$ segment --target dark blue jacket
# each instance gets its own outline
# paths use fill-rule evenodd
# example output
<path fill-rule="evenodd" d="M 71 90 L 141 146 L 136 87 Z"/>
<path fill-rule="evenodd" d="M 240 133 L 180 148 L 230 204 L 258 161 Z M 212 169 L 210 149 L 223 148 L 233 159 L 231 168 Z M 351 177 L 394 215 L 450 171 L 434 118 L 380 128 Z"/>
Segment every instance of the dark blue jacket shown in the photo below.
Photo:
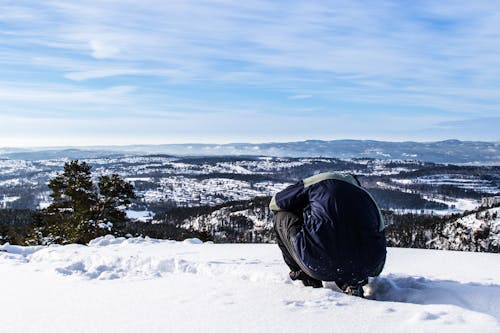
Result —
<path fill-rule="evenodd" d="M 385 260 L 386 248 L 384 229 L 384 222 L 379 209 L 370 194 L 360 186 L 358 181 L 353 176 L 328 173 L 323 173 L 305 179 L 285 189 L 274 196 L 270 204 L 270 208 L 275 211 L 284 210 L 303 214 L 304 222 L 302 230 L 295 236 L 294 243 L 297 257 L 301 260 L 300 266 L 307 268 L 306 273 L 317 279 L 325 281 L 338 281 L 350 283 L 367 278 Z"/>

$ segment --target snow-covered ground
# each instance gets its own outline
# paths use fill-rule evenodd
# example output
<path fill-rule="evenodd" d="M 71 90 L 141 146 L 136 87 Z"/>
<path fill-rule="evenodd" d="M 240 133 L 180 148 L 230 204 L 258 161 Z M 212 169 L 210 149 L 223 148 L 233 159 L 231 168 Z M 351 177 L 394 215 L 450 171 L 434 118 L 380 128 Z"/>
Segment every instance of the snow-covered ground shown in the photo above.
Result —
<path fill-rule="evenodd" d="M 190 240 L 178 242 L 139 238 L 119 239 L 109 236 L 92 241 L 88 246 L 76 245 L 41 247 L 0 246 L 0 270 L 1 330 L 7 332 L 403 332 L 500 332 L 500 255 L 494 254 L 389 248 L 386 268 L 380 277 L 372 280 L 366 288 L 367 300 L 341 294 L 332 282 L 321 289 L 313 289 L 289 280 L 288 271 L 282 260 L 277 246 L 270 244 L 213 244 Z"/>
<path fill-rule="evenodd" d="M 423 214 L 430 215 L 447 216 L 453 214 L 460 214 L 466 211 L 472 211 L 478 209 L 481 205 L 481 201 L 474 199 L 452 198 L 448 198 L 445 200 L 437 197 L 426 195 L 422 195 L 422 198 L 432 202 L 442 203 L 446 205 L 451 208 L 443 209 L 405 209 L 391 208 L 390 210 L 396 214 Z"/>
<path fill-rule="evenodd" d="M 13 202 L 19 199 L 21 197 L 16 196 L 12 197 L 3 195 L 3 198 L 0 198 L 0 209 L 6 208 L 6 204 L 10 202 Z"/>
<path fill-rule="evenodd" d="M 250 200 L 258 196 L 269 196 L 281 190 L 297 180 L 321 171 L 332 171 L 340 173 L 351 173 L 366 177 L 366 186 L 372 188 L 372 181 L 376 182 L 375 188 L 380 188 L 422 195 L 423 199 L 447 204 L 449 209 L 421 210 L 395 210 L 396 213 L 405 212 L 446 215 L 473 209 L 479 205 L 477 192 L 489 197 L 500 193 L 497 167 L 478 167 L 474 174 L 466 167 L 429 164 L 412 160 L 388 160 L 360 159 L 354 158 L 341 160 L 323 157 L 305 158 L 203 156 L 187 158 L 161 155 L 139 156 L 122 156 L 98 154 L 96 158 L 81 159 L 92 166 L 94 182 L 100 176 L 116 173 L 135 186 L 138 206 L 145 209 L 156 210 L 166 201 L 171 206 L 214 206 L 231 201 Z M 48 182 L 59 174 L 68 158 L 51 158 L 46 159 L 36 160 L 13 160 L 0 158 L 0 199 L 2 194 L 12 199 L 0 201 L 0 208 L 46 208 L 51 202 Z M 409 198 L 408 207 L 414 207 Z M 398 207 L 403 208 L 399 202 Z M 423 203 L 418 207 L 424 207 Z"/>
<path fill-rule="evenodd" d="M 154 213 L 150 211 L 146 210 L 141 211 L 131 210 L 126 210 L 126 216 L 133 221 L 144 222 L 149 222 L 153 219 Z"/>
<path fill-rule="evenodd" d="M 269 196 L 286 188 L 290 183 L 275 183 L 268 181 L 257 182 L 252 184 L 248 182 L 225 178 L 214 178 L 199 180 L 182 176 L 171 176 L 173 177 L 159 179 L 158 184 L 158 188 L 145 191 L 143 195 L 145 202 L 157 202 L 163 199 L 167 198 L 174 201 L 180 206 L 187 206 L 208 205 L 221 204 L 228 201 L 243 200 L 247 200 L 252 199 L 258 196 Z"/>
<path fill-rule="evenodd" d="M 422 192 L 403 187 L 396 186 L 380 181 L 376 183 L 378 187 L 391 190 L 400 191 L 404 193 L 420 194 L 422 198 L 426 200 L 444 204 L 450 208 L 444 209 L 402 209 L 392 208 L 390 210 L 397 214 L 405 214 L 410 213 L 419 214 L 434 214 L 443 216 L 475 210 L 481 206 L 481 201 L 476 199 L 471 199 L 448 197 L 442 195 L 430 194 L 422 194 Z M 401 185 L 418 184 L 418 181 L 407 179 L 391 179 L 391 183 Z M 476 189 L 472 185 L 466 189 L 474 189 L 480 192 L 484 191 L 479 185 Z M 453 184 L 443 183 L 440 185 L 451 185 Z M 441 183 L 435 182 L 437 183 L 431 183 L 436 185 Z M 461 189 L 466 187 L 457 186 Z"/>

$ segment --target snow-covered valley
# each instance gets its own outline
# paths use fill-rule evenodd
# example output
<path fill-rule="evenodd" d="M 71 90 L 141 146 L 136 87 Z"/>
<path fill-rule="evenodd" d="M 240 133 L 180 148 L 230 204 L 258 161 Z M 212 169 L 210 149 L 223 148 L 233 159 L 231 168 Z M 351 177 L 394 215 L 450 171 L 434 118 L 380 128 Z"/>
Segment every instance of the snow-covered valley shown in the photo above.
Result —
<path fill-rule="evenodd" d="M 93 169 L 94 177 L 116 173 L 134 185 L 137 198 L 131 210 L 157 213 L 173 207 L 212 206 L 236 200 L 249 200 L 261 196 L 270 196 L 296 181 L 320 172 L 352 173 L 358 175 L 363 185 L 369 189 L 382 207 L 397 213 L 420 213 L 445 215 L 474 209 L 478 207 L 482 198 L 500 194 L 500 168 L 496 166 L 458 166 L 421 162 L 413 160 L 342 159 L 332 158 L 288 158 L 257 156 L 251 157 L 221 156 L 178 157 L 166 155 L 120 156 L 111 155 L 84 159 Z M 46 184 L 61 171 L 68 158 L 52 159 L 26 160 L 0 159 L 0 209 L 38 209 L 45 208 L 51 203 L 50 192 Z"/>
<path fill-rule="evenodd" d="M 367 300 L 341 294 L 334 283 L 327 283 L 323 289 L 313 289 L 291 281 L 277 245 L 271 244 L 211 244 L 192 239 L 181 242 L 143 238 L 117 238 L 107 236 L 93 241 L 87 246 L 76 245 L 37 247 L 0 246 L 0 265 L 2 310 L 0 314 L 2 329 L 7 332 L 204 332 L 482 332 L 498 332 L 500 328 L 500 257 L 496 254 L 389 248 L 386 266 L 381 276 L 372 280 L 365 288 Z"/>

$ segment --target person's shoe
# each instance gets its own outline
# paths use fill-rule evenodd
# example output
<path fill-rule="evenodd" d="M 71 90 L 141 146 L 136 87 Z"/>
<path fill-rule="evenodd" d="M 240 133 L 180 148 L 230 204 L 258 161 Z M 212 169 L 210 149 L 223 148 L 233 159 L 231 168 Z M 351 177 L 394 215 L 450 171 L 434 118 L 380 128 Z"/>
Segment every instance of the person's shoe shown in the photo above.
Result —
<path fill-rule="evenodd" d="M 362 283 L 357 285 L 344 285 L 340 286 L 340 288 L 344 293 L 348 295 L 355 296 L 359 297 L 364 298 L 364 292 Z"/>
<path fill-rule="evenodd" d="M 306 278 L 308 279 L 302 280 L 304 286 L 310 286 L 314 288 L 322 288 L 323 286 L 323 284 L 321 280 L 318 280 L 311 277 Z"/>
<path fill-rule="evenodd" d="M 323 287 L 322 281 L 315 279 L 311 277 L 301 270 L 297 271 L 291 271 L 289 274 L 290 278 L 295 281 L 296 280 L 301 280 L 305 287 L 306 286 L 310 286 L 314 288 L 319 288 Z"/>
<path fill-rule="evenodd" d="M 304 273 L 300 270 L 298 271 L 290 271 L 289 274 L 290 279 L 294 281 L 297 280 L 301 280 L 301 273 Z"/>

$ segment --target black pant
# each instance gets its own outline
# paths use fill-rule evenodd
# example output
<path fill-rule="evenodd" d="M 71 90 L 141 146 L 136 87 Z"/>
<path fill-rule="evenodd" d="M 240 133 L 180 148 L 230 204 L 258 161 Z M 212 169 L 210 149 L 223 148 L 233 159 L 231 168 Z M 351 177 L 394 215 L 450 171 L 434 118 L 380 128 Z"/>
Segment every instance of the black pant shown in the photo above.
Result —
<path fill-rule="evenodd" d="M 299 216 L 291 212 L 285 211 L 279 211 L 275 213 L 274 220 L 274 229 L 276 233 L 277 243 L 282 253 L 285 262 L 292 272 L 302 270 L 300 259 L 298 259 L 294 246 L 294 239 L 297 233 L 302 229 L 303 219 Z"/>
<path fill-rule="evenodd" d="M 323 280 L 319 277 L 318 277 L 305 266 L 297 256 L 294 245 L 294 237 L 301 231 L 303 223 L 303 218 L 291 212 L 285 211 L 279 211 L 275 213 L 274 220 L 274 228 L 277 238 L 277 243 L 282 253 L 285 262 L 292 272 L 301 270 L 310 276 L 318 280 Z M 371 271 L 367 276 L 360 277 L 356 277 L 351 281 L 334 281 L 338 284 L 350 283 L 355 284 L 361 283 L 363 284 L 367 283 L 368 276 L 374 277 L 380 275 L 385 263 L 385 255 L 372 273 Z"/>

